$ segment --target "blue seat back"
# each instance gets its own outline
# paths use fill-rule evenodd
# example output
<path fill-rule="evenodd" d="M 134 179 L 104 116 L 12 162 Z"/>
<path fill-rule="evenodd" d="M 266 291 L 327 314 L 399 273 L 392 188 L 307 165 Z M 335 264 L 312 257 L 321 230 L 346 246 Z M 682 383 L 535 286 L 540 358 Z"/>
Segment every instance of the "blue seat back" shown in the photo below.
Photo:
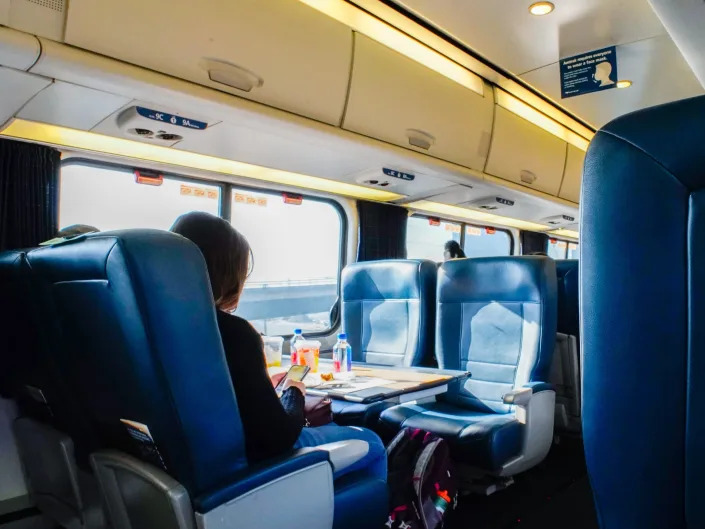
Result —
<path fill-rule="evenodd" d="M 224 482 L 246 465 L 242 427 L 217 325 L 214 305 L 204 259 L 196 246 L 178 235 L 153 230 L 133 230 L 92 235 L 54 247 L 39 249 L 28 254 L 34 282 L 39 286 L 46 318 L 55 320 L 56 353 L 62 369 L 100 433 L 105 446 L 125 450 L 158 465 L 163 461 L 164 467 L 194 496 Z M 148 426 L 159 454 L 130 438 L 121 418 Z"/>
<path fill-rule="evenodd" d="M 586 156 L 581 205 L 581 304 L 584 388 L 583 427 L 587 463 L 602 529 L 705 528 L 704 482 L 705 396 L 705 189 L 705 96 L 656 107 L 621 117 L 602 128 L 594 138 Z M 626 231 L 617 244 L 614 239 L 617 224 Z"/>
<path fill-rule="evenodd" d="M 561 333 L 574 336 L 579 337 L 579 285 L 578 272 L 579 264 L 578 260 L 556 260 L 557 285 L 558 303 L 557 331 Z"/>
<path fill-rule="evenodd" d="M 353 352 L 353 360 L 357 361 L 400 366 L 410 366 L 427 365 L 433 358 L 433 343 L 437 266 L 431 260 L 389 260 L 360 262 L 349 265 L 344 269 L 342 277 L 342 322 Z"/>
<path fill-rule="evenodd" d="M 439 270 L 436 345 L 439 367 L 446 369 L 461 369 L 470 371 L 473 377 L 453 387 L 442 399 L 460 406 L 485 412 L 506 413 L 514 408 L 502 402 L 502 395 L 529 382 L 547 381 L 555 343 L 556 325 L 556 274 L 554 261 L 548 257 L 497 257 L 453 260 L 445 263 Z"/>

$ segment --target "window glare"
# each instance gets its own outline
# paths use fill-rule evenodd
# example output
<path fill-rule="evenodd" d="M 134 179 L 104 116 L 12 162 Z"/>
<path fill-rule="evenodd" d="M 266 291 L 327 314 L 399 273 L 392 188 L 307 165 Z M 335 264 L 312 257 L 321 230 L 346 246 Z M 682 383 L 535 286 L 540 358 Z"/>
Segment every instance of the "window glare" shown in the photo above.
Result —
<path fill-rule="evenodd" d="M 428 218 L 412 216 L 408 218 L 406 246 L 408 259 L 426 259 L 439 262 L 443 260 L 444 250 L 444 245 L 447 241 L 452 240 L 460 242 L 461 232 L 461 224 L 441 221 L 440 225 L 431 225 Z"/>
<path fill-rule="evenodd" d="M 566 259 L 567 252 L 568 248 L 568 244 L 566 241 L 555 239 L 549 239 L 547 246 L 547 255 L 552 258 L 558 260 L 562 260 Z"/>
<path fill-rule="evenodd" d="M 509 233 L 501 230 L 490 230 L 480 227 L 467 225 L 465 233 L 464 251 L 467 258 L 474 257 L 508 256 L 511 252 L 511 239 Z"/>
<path fill-rule="evenodd" d="M 61 175 L 59 226 L 63 228 L 75 224 L 87 224 L 104 231 L 120 229 L 147 228 L 168 230 L 179 216 L 190 211 L 204 211 L 218 216 L 220 187 L 198 182 L 194 183 L 165 178 L 160 186 L 137 184 L 132 171 L 118 168 L 73 164 L 62 166 Z"/>
<path fill-rule="evenodd" d="M 324 332 L 331 328 L 330 311 L 337 299 L 341 240 L 341 218 L 333 204 L 304 198 L 300 205 L 286 204 L 281 195 L 233 188 L 231 222 L 249 241 L 254 258 L 254 269 L 247 282 L 236 314 L 248 319 L 258 331 L 271 335 L 293 334 L 294 328 L 300 328 L 305 332 Z"/>

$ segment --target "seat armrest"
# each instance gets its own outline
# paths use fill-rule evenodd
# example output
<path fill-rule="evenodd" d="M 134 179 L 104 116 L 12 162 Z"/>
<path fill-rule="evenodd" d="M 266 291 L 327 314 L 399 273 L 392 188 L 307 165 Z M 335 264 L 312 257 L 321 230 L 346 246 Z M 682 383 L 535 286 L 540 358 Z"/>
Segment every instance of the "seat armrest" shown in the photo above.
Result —
<path fill-rule="evenodd" d="M 298 451 L 291 453 L 284 457 L 272 459 L 249 467 L 232 475 L 222 486 L 211 490 L 199 495 L 193 499 L 194 510 L 201 513 L 205 513 L 242 495 L 265 484 L 287 475 L 322 462 L 329 462 L 328 452 L 321 450 L 311 450 L 303 452 Z"/>
<path fill-rule="evenodd" d="M 518 388 L 504 394 L 503 399 L 504 404 L 522 406 L 526 406 L 531 399 L 532 395 L 544 391 L 554 391 L 554 387 L 550 384 L 545 382 L 532 382 L 525 385 L 521 388 Z"/>
<path fill-rule="evenodd" d="M 369 451 L 369 444 L 361 440 L 348 440 L 325 444 L 314 447 L 299 449 L 294 454 L 306 454 L 312 451 L 322 451 L 328 454 L 328 458 L 333 468 L 334 472 L 344 469 L 357 462 L 366 456 Z"/>
<path fill-rule="evenodd" d="M 533 389 L 524 387 L 522 388 L 518 388 L 504 394 L 502 398 L 504 404 L 512 405 L 525 406 L 530 400 L 533 393 Z"/>

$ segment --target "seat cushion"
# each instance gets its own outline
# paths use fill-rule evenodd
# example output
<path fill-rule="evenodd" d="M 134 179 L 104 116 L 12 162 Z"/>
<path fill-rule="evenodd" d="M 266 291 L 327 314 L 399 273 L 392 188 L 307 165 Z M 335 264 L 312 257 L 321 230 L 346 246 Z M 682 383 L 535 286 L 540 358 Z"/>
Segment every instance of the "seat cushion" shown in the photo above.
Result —
<path fill-rule="evenodd" d="M 506 414 L 485 413 L 466 409 L 442 402 L 431 402 L 424 404 L 407 404 L 393 407 L 383 412 L 380 419 L 384 429 L 388 431 L 395 431 L 406 427 L 417 428 L 435 433 L 448 441 L 453 459 L 459 462 L 491 471 L 497 470 L 508 461 L 520 453 L 522 442 L 523 426 L 512 413 Z"/>
<path fill-rule="evenodd" d="M 385 410 L 395 405 L 387 402 L 377 402 L 368 404 L 356 403 L 340 400 L 332 399 L 332 409 L 335 423 L 346 426 L 363 426 L 371 429 L 375 429 L 379 420 L 380 414 Z"/>

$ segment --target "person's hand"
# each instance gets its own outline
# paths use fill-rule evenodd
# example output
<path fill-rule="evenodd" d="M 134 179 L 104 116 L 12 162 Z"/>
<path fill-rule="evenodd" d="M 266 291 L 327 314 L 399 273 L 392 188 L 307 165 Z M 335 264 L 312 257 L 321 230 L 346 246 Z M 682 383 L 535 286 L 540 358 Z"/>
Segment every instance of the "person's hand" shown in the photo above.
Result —
<path fill-rule="evenodd" d="M 293 387 L 300 391 L 302 395 L 306 396 L 306 387 L 304 383 L 299 381 L 296 381 L 291 379 L 287 379 L 284 384 L 283 389 L 285 392 L 288 388 Z"/>
<path fill-rule="evenodd" d="M 285 372 L 281 373 L 279 373 L 274 375 L 270 377 L 273 386 L 276 387 L 280 380 L 286 376 Z"/>

